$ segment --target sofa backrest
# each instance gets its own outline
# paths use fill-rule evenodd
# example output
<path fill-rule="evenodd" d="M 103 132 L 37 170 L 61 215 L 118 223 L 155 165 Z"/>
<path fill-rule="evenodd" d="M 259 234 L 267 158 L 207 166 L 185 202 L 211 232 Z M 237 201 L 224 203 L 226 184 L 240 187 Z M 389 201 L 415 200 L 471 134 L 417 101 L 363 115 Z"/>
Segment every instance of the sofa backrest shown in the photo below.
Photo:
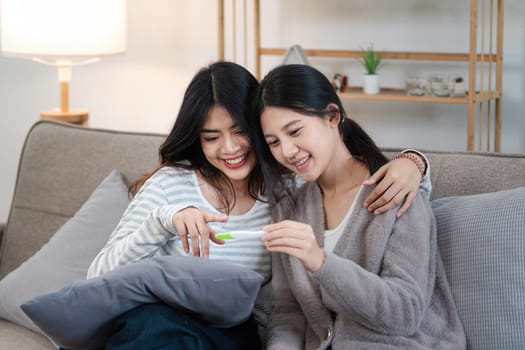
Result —
<path fill-rule="evenodd" d="M 21 156 L 15 190 L 7 226 L 0 248 L 0 279 L 36 252 L 82 205 L 101 181 L 107 176 L 112 169 L 118 169 L 130 183 L 152 170 L 158 165 L 158 148 L 166 135 L 123 132 L 78 127 L 68 124 L 46 121 L 40 121 L 35 124 L 28 134 Z M 474 194 L 511 188 L 525 185 L 525 154 L 485 154 L 424 151 L 432 163 L 433 198 L 455 195 Z M 386 149 L 386 153 L 390 156 L 398 150 Z"/>
<path fill-rule="evenodd" d="M 69 124 L 46 121 L 40 121 L 33 126 L 26 139 L 19 164 L 17 179 L 6 230 L 0 248 L 0 279 L 31 256 L 77 211 L 103 179 L 114 169 L 118 169 L 129 184 L 158 166 L 158 147 L 164 139 L 163 135 L 121 132 L 79 127 Z"/>
<path fill-rule="evenodd" d="M 469 195 L 502 190 L 525 186 L 525 154 L 460 152 L 421 150 L 429 159 L 431 163 L 431 172 L 432 190 L 431 199 L 460 195 Z M 383 149 L 390 159 L 398 150 L 393 149 Z"/>

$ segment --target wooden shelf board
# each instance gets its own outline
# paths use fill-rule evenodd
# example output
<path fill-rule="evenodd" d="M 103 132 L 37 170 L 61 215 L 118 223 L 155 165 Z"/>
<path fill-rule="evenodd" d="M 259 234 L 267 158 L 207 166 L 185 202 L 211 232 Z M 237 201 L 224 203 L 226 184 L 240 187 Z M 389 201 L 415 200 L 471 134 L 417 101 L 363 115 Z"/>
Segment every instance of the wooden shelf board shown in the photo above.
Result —
<path fill-rule="evenodd" d="M 396 51 L 381 51 L 384 59 L 415 60 L 442 61 L 451 61 L 468 62 L 470 59 L 470 53 L 420 52 Z M 353 58 L 357 59 L 361 57 L 363 51 L 357 50 L 332 50 L 310 49 L 303 49 L 306 56 L 317 57 Z M 283 56 L 286 52 L 286 48 L 258 48 L 258 55 L 274 55 Z M 484 54 L 478 53 L 476 59 L 479 62 L 497 62 L 497 55 L 486 53 Z"/>
<path fill-rule="evenodd" d="M 469 104 L 468 96 L 460 97 L 447 97 L 425 96 L 417 96 L 407 95 L 406 90 L 398 88 L 382 88 L 379 94 L 374 95 L 364 94 L 362 91 L 362 87 L 348 87 L 345 91 L 338 94 L 342 99 L 367 100 L 377 100 L 392 101 L 409 102 L 432 103 L 461 104 Z M 481 92 L 477 91 L 474 98 L 474 103 L 482 103 L 501 98 L 501 92 L 496 90 L 492 91 L 485 91 Z"/>
<path fill-rule="evenodd" d="M 343 92 L 339 93 L 340 98 L 344 99 L 367 100 L 381 100 L 390 101 L 411 102 L 434 103 L 461 104 L 468 104 L 468 97 L 446 97 L 424 96 L 417 96 L 407 95 L 406 90 L 395 88 L 381 88 L 380 94 L 371 95 L 362 93 L 362 87 L 350 87 Z"/>

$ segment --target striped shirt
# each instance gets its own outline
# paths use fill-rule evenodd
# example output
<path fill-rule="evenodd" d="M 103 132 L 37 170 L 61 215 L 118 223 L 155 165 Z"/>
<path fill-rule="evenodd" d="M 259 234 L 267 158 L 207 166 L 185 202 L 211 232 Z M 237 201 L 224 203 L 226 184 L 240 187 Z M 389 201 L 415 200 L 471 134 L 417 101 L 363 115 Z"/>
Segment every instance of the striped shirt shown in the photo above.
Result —
<path fill-rule="evenodd" d="M 121 266 L 149 257 L 167 255 L 189 255 L 183 251 L 182 243 L 172 220 L 173 215 L 182 208 L 193 206 L 202 210 L 220 214 L 204 197 L 199 186 L 196 171 L 164 166 L 146 181 L 127 208 L 105 247 L 97 255 L 89 268 L 87 278 L 93 278 Z M 209 252 L 209 259 L 239 265 L 259 272 L 268 280 L 271 274 L 270 255 L 259 236 L 255 234 L 253 239 L 246 239 L 244 234 L 242 239 L 227 240 L 222 246 L 210 241 Z M 258 231 L 265 225 L 271 222 L 268 204 L 257 200 L 252 208 L 240 215 L 229 215 L 227 222 L 212 222 L 208 224 L 215 232 L 238 231 Z"/>

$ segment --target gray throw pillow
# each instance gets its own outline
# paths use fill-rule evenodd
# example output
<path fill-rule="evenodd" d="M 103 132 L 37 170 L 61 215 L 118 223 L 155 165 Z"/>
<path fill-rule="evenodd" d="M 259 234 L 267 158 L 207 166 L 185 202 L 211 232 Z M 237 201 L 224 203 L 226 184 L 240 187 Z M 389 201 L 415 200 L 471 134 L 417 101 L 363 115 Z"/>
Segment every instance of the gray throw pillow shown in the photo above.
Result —
<path fill-rule="evenodd" d="M 20 305 L 33 298 L 44 293 L 55 291 L 73 282 L 85 279 L 88 267 L 94 258 L 107 242 L 111 233 L 118 223 L 124 211 L 129 204 L 129 199 L 127 186 L 118 171 L 113 170 L 101 183 L 74 216 L 63 225 L 39 251 L 0 281 L 0 317 L 38 332 L 43 333 L 20 309 Z"/>
<path fill-rule="evenodd" d="M 434 200 L 432 204 L 438 227 L 438 242 L 453 294 L 467 337 L 468 350 L 491 350 L 495 349 L 522 350 L 525 343 L 525 187 L 510 190 L 476 195 L 451 197 Z"/>
<path fill-rule="evenodd" d="M 181 308 L 192 313 L 217 327 L 232 327 L 246 320 L 251 314 L 263 277 L 259 273 L 240 266 L 189 256 L 162 256 L 149 258 L 117 268 L 101 276 L 85 281 L 79 281 L 56 292 L 40 296 L 22 305 L 24 311 L 58 346 L 79 350 L 103 347 L 107 338 L 113 331 L 113 321 L 127 311 L 146 303 L 163 302 L 171 306 Z"/>

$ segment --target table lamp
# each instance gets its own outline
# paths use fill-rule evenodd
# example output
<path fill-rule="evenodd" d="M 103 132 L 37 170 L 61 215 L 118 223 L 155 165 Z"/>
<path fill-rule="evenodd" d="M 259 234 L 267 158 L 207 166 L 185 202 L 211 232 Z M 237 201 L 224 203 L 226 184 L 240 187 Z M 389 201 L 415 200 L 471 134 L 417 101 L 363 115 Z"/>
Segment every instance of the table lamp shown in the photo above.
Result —
<path fill-rule="evenodd" d="M 52 119 L 87 125 L 88 113 L 82 110 L 74 110 L 69 108 L 69 86 L 72 66 L 96 61 L 102 56 L 119 54 L 125 52 L 126 42 L 126 0 L 0 0 L 0 48 L 2 53 L 8 56 L 30 58 L 38 62 L 56 66 L 58 71 L 58 77 L 60 88 L 60 109 L 41 112 L 41 119 Z"/>

